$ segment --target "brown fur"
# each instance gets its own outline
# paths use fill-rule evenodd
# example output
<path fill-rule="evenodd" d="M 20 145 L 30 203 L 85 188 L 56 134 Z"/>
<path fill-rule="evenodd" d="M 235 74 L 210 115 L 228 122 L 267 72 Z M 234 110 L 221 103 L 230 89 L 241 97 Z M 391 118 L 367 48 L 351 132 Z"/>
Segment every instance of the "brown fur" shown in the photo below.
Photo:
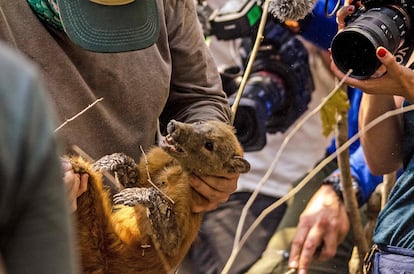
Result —
<path fill-rule="evenodd" d="M 141 160 L 136 169 L 140 188 L 126 189 L 119 194 L 122 198 L 128 190 L 145 193 L 152 187 L 148 182 L 148 178 L 175 203 L 170 203 L 163 194 L 155 195 L 156 200 L 149 199 L 149 204 L 138 204 L 132 207 L 123 205 L 119 205 L 113 208 L 108 193 L 103 189 L 101 173 L 94 170 L 91 164 L 79 158 L 73 158 L 72 163 L 79 171 L 90 173 L 88 191 L 78 198 L 78 237 L 83 273 L 127 274 L 132 273 L 167 273 L 174 270 L 184 257 L 198 232 L 202 216 L 191 211 L 192 199 L 200 198 L 191 188 L 188 182 L 191 173 L 198 175 L 211 175 L 232 172 L 247 172 L 250 166 L 242 157 L 242 149 L 231 127 L 221 122 L 212 121 L 190 125 L 172 121 L 168 128 L 169 136 L 160 147 L 153 147 Z M 172 146 L 172 140 L 185 152 L 178 152 Z M 161 212 L 161 218 L 154 212 Z M 159 193 L 151 188 L 152 193 Z"/>

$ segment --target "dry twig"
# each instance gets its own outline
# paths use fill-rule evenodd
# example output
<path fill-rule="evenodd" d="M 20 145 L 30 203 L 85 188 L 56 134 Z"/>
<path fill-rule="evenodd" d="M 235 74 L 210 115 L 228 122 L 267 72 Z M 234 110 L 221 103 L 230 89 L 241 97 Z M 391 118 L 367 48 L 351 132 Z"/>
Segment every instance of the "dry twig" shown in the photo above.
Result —
<path fill-rule="evenodd" d="M 359 207 L 352 183 L 352 178 L 350 168 L 350 158 L 349 149 L 345 149 L 344 151 L 338 154 L 338 166 L 339 164 L 341 182 L 343 190 L 343 197 L 345 206 L 350 220 L 351 230 L 352 231 L 355 244 L 358 250 L 359 262 L 359 269 L 361 274 L 365 255 L 368 250 L 368 245 L 367 240 L 365 237 L 364 229 L 359 211 Z M 337 122 L 337 126 L 336 143 L 337 147 L 341 147 L 348 139 L 348 134 L 347 113 L 338 113 Z"/>
<path fill-rule="evenodd" d="M 65 126 L 70 122 L 71 122 L 83 114 L 92 107 L 99 102 L 103 100 L 103 98 L 100 98 L 96 100 L 91 104 L 89 105 L 84 109 L 80 112 L 74 116 L 70 118 L 65 121 L 58 127 L 54 130 L 55 133 Z"/>

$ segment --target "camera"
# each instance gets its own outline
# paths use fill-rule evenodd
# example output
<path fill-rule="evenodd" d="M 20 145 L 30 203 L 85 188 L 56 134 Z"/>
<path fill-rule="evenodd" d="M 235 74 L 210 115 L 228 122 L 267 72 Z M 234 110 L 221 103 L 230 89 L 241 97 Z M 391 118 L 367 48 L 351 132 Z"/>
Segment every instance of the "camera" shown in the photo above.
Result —
<path fill-rule="evenodd" d="M 238 139 L 246 152 L 261 150 L 266 144 L 266 133 L 285 132 L 307 109 L 314 87 L 308 61 L 308 54 L 303 44 L 297 39 L 296 35 L 285 26 L 271 17 L 266 23 L 263 34 L 264 38 L 258 51 L 237 108 L 236 114 L 234 118 L 234 125 Z M 245 69 L 245 65 L 249 59 L 253 43 L 256 37 L 259 20 L 262 12 L 260 2 L 249 0 L 229 0 L 224 6 L 217 10 L 209 13 L 208 26 L 202 29 L 208 29 L 208 35 L 214 35 L 219 40 L 231 41 L 237 39 L 241 40 L 238 52 L 242 59 L 241 66 L 232 66 L 222 69 L 221 76 L 224 90 L 228 96 L 230 105 L 234 104 L 237 91 L 240 85 Z M 206 5 L 204 3 L 203 13 L 205 18 Z"/>
<path fill-rule="evenodd" d="M 229 0 L 221 7 L 217 9 L 213 9 L 208 5 L 206 0 L 198 0 L 197 5 L 197 14 L 205 36 L 213 35 L 222 40 L 230 40 L 250 36 L 258 26 L 262 12 L 261 6 L 262 2 L 258 0 Z"/>
<path fill-rule="evenodd" d="M 346 27 L 341 31 L 336 34 L 332 41 L 331 48 L 333 61 L 340 70 L 345 73 L 352 69 L 350 76 L 357 79 L 366 79 L 375 75 L 381 64 L 376 55 L 376 49 L 380 46 L 384 47 L 396 56 L 399 63 L 404 64 L 408 61 L 413 42 L 412 27 L 414 12 L 414 0 L 361 0 L 361 4 L 355 12 L 346 18 Z"/>

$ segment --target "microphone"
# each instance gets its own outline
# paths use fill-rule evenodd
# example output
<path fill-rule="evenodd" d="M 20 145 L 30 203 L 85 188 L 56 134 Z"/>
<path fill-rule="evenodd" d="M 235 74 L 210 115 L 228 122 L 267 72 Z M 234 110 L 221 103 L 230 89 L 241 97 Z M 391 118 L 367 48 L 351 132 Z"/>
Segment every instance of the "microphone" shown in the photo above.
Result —
<path fill-rule="evenodd" d="M 270 0 L 269 5 L 269 11 L 272 15 L 278 19 L 283 22 L 287 20 L 292 20 L 296 21 L 297 20 L 302 19 L 310 12 L 311 12 L 317 0 Z"/>

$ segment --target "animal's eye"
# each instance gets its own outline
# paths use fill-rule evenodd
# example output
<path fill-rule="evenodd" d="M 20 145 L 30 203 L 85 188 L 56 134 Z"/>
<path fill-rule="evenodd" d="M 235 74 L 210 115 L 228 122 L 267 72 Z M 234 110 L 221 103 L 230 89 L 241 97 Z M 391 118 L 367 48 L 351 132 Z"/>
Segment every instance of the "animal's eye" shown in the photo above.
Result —
<path fill-rule="evenodd" d="M 212 142 L 206 142 L 204 146 L 207 150 L 212 151 L 213 151 L 214 147 L 214 143 Z"/>

